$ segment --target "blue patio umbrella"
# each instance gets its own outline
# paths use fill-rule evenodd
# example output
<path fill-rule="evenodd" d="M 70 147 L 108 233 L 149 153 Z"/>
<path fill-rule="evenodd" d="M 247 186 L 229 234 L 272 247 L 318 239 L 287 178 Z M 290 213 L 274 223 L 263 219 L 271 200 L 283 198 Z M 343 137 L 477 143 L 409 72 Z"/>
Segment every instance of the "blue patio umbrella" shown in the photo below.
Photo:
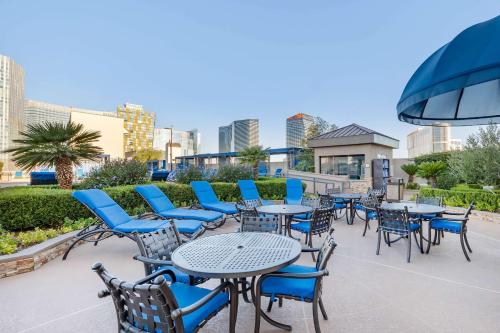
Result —
<path fill-rule="evenodd" d="M 500 15 L 490 20 L 469 27 L 435 52 L 418 68 L 407 84 L 397 105 L 398 116 L 399 120 L 418 125 L 436 125 L 446 123 L 452 125 L 476 125 L 500 122 Z"/>

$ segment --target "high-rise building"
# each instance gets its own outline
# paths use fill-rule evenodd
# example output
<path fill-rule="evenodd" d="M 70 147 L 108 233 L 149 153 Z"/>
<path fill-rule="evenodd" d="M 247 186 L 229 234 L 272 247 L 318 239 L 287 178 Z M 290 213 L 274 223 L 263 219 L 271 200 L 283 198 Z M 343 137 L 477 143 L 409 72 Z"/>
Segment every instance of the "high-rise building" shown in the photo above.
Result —
<path fill-rule="evenodd" d="M 5 149 L 14 147 L 13 140 L 19 138 L 19 132 L 24 129 L 24 71 L 22 67 L 7 56 L 0 55 L 0 161 L 4 163 L 3 171 L 10 171 L 15 170 L 15 165 L 10 158 L 10 154 L 2 153 Z"/>
<path fill-rule="evenodd" d="M 126 155 L 128 155 L 134 152 L 145 149 L 153 149 L 153 143 L 155 119 L 155 114 L 152 112 L 146 112 L 141 105 L 127 103 L 121 106 L 118 106 L 117 111 L 118 116 L 124 119 L 124 127 L 127 132 L 124 138 L 124 148 Z"/>
<path fill-rule="evenodd" d="M 239 120 L 233 121 L 230 125 L 219 127 L 219 152 L 240 151 L 251 146 L 255 146 L 259 144 L 259 119 L 245 119 L 243 120 Z"/>
<path fill-rule="evenodd" d="M 181 156 L 185 156 L 197 154 L 199 151 L 200 140 L 201 136 L 197 129 L 195 129 L 188 131 L 182 131 L 171 128 L 155 128 L 154 132 L 153 149 L 162 151 L 164 157 L 167 161 L 167 163 L 174 162 L 176 157 Z"/>
<path fill-rule="evenodd" d="M 463 144 L 461 139 L 451 139 L 450 142 L 450 150 L 455 151 L 462 151 L 464 148 Z"/>
<path fill-rule="evenodd" d="M 302 147 L 305 138 L 308 130 L 310 126 L 314 124 L 314 117 L 307 114 L 299 113 L 286 119 L 286 147 Z"/>
<path fill-rule="evenodd" d="M 445 125 L 443 126 L 431 126 L 418 128 L 414 131 L 407 135 L 408 158 L 412 158 L 427 154 L 441 152 L 445 152 L 451 150 L 451 131 L 450 126 Z"/>
<path fill-rule="evenodd" d="M 103 155 L 107 155 L 111 158 L 124 158 L 124 148 L 123 141 L 119 139 L 125 134 L 124 125 L 124 120 L 112 112 L 104 112 L 65 106 L 33 100 L 25 100 L 25 108 L 26 124 L 30 125 L 41 124 L 47 122 L 55 122 L 66 123 L 71 120 L 76 123 L 82 124 L 86 130 L 99 131 L 102 135 L 95 144 L 103 149 Z"/>

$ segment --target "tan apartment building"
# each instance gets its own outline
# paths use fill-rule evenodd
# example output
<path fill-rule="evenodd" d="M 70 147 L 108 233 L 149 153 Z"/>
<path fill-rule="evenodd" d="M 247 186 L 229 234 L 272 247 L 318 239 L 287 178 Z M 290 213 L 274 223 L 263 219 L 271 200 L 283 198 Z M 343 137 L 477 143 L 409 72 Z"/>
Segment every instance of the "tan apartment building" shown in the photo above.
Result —
<path fill-rule="evenodd" d="M 86 130 L 100 131 L 101 136 L 96 145 L 103 149 L 103 153 L 111 158 L 124 158 L 124 152 L 123 137 L 126 132 L 124 129 L 124 120 L 111 112 L 104 112 L 65 106 L 33 100 L 26 100 L 24 110 L 27 124 L 40 124 L 48 121 L 53 122 L 67 123 L 70 120 L 76 123 L 82 124 Z"/>
<path fill-rule="evenodd" d="M 124 128 L 126 131 L 123 142 L 125 154 L 129 157 L 134 152 L 145 149 L 152 149 L 153 147 L 154 130 L 155 120 L 155 113 L 151 112 L 146 112 L 141 105 L 126 103 L 123 105 L 117 107 L 117 115 L 124 120 Z"/>
<path fill-rule="evenodd" d="M 419 156 L 433 153 L 444 152 L 452 150 L 451 128 L 447 125 L 442 126 L 432 126 L 420 127 L 407 135 L 407 142 L 408 158 L 414 158 Z"/>

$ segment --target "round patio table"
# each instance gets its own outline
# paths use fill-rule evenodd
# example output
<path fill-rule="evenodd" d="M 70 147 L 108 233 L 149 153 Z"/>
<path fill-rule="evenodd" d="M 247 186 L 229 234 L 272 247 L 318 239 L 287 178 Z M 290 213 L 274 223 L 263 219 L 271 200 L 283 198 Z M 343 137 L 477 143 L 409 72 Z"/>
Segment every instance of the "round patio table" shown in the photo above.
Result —
<path fill-rule="evenodd" d="M 237 232 L 217 235 L 200 238 L 184 244 L 177 248 L 172 254 L 173 265 L 180 270 L 190 275 L 208 278 L 232 279 L 237 288 L 241 283 L 247 290 L 245 278 L 252 277 L 276 271 L 291 264 L 299 258 L 302 248 L 299 242 L 291 238 L 281 235 L 268 233 L 246 232 Z M 289 326 L 272 320 L 261 310 L 264 319 L 273 325 L 282 328 L 292 328 Z M 242 290 L 245 300 L 246 290 Z"/>
<path fill-rule="evenodd" d="M 355 193 L 333 193 L 331 197 L 341 199 L 347 204 L 346 217 L 347 224 L 353 224 L 355 214 L 354 211 L 354 204 L 353 204 L 355 200 L 359 200 L 362 198 L 367 196 L 367 194 Z"/>
<path fill-rule="evenodd" d="M 309 206 L 298 205 L 280 204 L 275 205 L 265 205 L 256 207 L 257 213 L 263 214 L 278 215 L 280 220 L 279 224 L 279 228 L 278 233 L 282 233 L 283 216 L 288 217 L 301 214 L 309 213 L 313 211 L 313 208 Z"/>

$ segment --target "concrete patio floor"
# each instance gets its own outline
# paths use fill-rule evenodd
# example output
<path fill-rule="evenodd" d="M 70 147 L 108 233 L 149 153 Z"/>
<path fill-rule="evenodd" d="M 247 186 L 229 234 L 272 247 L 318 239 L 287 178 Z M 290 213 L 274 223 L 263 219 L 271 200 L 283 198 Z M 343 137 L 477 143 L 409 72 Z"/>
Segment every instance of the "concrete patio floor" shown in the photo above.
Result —
<path fill-rule="evenodd" d="M 380 257 L 375 255 L 376 235 L 373 228 L 363 239 L 361 220 L 351 226 L 342 219 L 335 222 L 335 236 L 338 246 L 329 265 L 330 276 L 325 279 L 323 297 L 330 320 L 319 319 L 323 332 L 489 332 L 500 332 L 500 224 L 473 219 L 469 224 L 469 238 L 473 251 L 470 263 L 465 260 L 457 236 L 446 234 L 440 246 L 432 247 L 429 255 L 419 254 L 413 241 L 412 262 L 408 265 L 405 260 L 405 243 L 399 242 L 390 247 L 382 245 Z M 111 298 L 98 299 L 96 295 L 104 286 L 90 267 L 98 260 L 114 275 L 130 281 L 143 277 L 143 266 L 130 258 L 137 252 L 136 244 L 128 240 L 115 238 L 102 242 L 96 247 L 85 245 L 73 250 L 65 263 L 58 258 L 36 271 L 0 280 L 0 332 L 114 332 L 117 327 L 114 309 Z M 290 324 L 295 332 L 314 332 L 311 305 L 292 301 L 285 301 L 283 308 L 273 307 L 271 317 Z M 253 332 L 254 311 L 252 305 L 240 301 L 237 332 Z M 227 309 L 211 320 L 200 332 L 226 332 L 228 327 Z M 236 230 L 238 224 L 230 220 L 219 232 L 230 232 Z M 262 321 L 261 332 L 283 332 Z M 298 263 L 313 264 L 310 255 L 303 254 Z M 208 281 L 207 287 L 216 285 L 219 281 Z M 322 238 L 315 238 L 318 245 Z"/>

